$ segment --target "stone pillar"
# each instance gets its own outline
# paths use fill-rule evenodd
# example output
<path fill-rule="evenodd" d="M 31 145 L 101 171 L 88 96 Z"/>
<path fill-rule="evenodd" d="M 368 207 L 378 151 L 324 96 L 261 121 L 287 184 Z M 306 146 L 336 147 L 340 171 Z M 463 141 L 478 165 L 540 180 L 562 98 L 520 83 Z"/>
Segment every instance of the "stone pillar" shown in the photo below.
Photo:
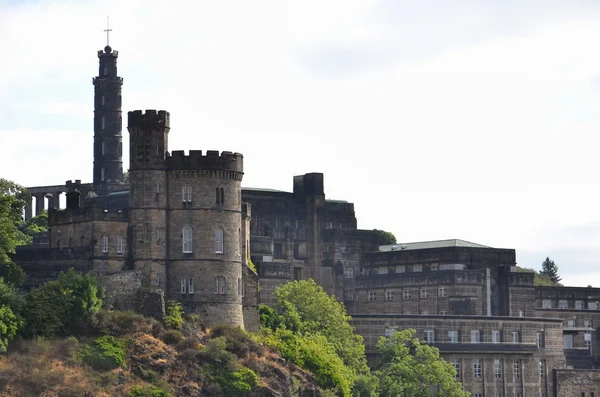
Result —
<path fill-rule="evenodd" d="M 54 199 L 54 197 L 52 193 L 47 193 L 43 196 L 48 199 L 48 212 L 51 209 L 55 208 Z"/>
<path fill-rule="evenodd" d="M 60 208 L 60 195 L 63 193 L 59 191 L 55 192 L 53 192 L 53 197 L 54 209 L 59 210 Z"/>
<path fill-rule="evenodd" d="M 33 207 L 32 200 L 32 196 L 30 196 L 28 202 L 25 207 L 25 220 L 28 220 L 32 218 Z"/>
<path fill-rule="evenodd" d="M 36 200 L 36 211 L 35 216 L 39 215 L 43 212 L 44 208 L 44 194 L 42 193 L 37 193 L 39 194 L 35 194 L 34 196 Z"/>

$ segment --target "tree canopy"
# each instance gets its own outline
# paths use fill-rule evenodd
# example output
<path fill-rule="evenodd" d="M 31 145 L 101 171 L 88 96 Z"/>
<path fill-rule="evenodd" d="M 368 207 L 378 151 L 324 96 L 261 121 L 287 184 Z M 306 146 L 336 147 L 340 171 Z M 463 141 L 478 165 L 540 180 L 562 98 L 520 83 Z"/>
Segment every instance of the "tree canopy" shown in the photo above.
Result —
<path fill-rule="evenodd" d="M 31 237 L 24 233 L 20 228 L 23 222 L 23 211 L 29 196 L 24 187 L 6 179 L 0 179 L 0 266 L 8 268 L 8 274 L 7 281 L 17 284 L 21 283 L 25 277 L 23 271 L 11 259 L 9 255 L 15 253 L 16 246 L 26 244 L 31 241 Z"/>
<path fill-rule="evenodd" d="M 552 260 L 548 257 L 547 257 L 542 264 L 542 269 L 540 272 L 540 274 L 547 276 L 554 284 L 558 284 L 561 280 L 561 278 L 558 273 L 558 267 L 553 260 Z"/>
<path fill-rule="evenodd" d="M 382 230 L 377 229 L 373 229 L 378 235 L 378 245 L 392 245 L 397 243 L 397 240 L 394 234 L 390 232 Z"/>

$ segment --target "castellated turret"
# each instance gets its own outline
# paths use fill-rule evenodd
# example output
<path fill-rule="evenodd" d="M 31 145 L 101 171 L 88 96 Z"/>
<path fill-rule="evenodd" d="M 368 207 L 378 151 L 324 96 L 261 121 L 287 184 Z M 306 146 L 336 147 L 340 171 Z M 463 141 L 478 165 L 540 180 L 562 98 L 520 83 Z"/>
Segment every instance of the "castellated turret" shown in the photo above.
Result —
<path fill-rule="evenodd" d="M 168 299 L 181 301 L 187 313 L 198 313 L 206 325 L 227 324 L 243 327 L 242 294 L 242 257 L 243 243 L 241 189 L 243 173 L 243 156 L 239 153 L 211 151 L 204 152 L 191 150 L 187 156 L 183 151 L 168 152 L 169 113 L 164 111 L 147 110 L 128 112 L 128 129 L 130 133 L 130 232 L 134 268 L 143 270 L 145 287 L 161 288 Z"/>

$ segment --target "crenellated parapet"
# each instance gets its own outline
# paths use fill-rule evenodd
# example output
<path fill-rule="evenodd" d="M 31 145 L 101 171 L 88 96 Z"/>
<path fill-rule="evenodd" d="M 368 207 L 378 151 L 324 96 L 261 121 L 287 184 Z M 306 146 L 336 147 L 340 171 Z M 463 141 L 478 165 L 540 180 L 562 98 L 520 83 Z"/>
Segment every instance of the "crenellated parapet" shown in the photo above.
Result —
<path fill-rule="evenodd" d="M 219 152 L 220 151 L 208 150 L 205 155 L 201 150 L 190 150 L 189 155 L 185 155 L 184 150 L 174 151 L 170 154 L 168 152 L 166 157 L 167 170 L 211 171 L 228 171 L 243 174 L 243 155 L 239 153 L 235 153 L 227 151 Z"/>
<path fill-rule="evenodd" d="M 88 207 L 82 207 L 75 209 L 68 209 L 53 211 L 49 212 L 49 225 L 59 225 L 63 224 L 96 221 L 105 221 L 128 222 L 128 211 L 127 209 L 115 211 L 111 211 L 100 208 Z"/>
<path fill-rule="evenodd" d="M 170 113 L 164 110 L 146 110 L 145 112 L 141 110 L 137 110 L 128 112 L 128 128 L 131 134 L 131 129 L 135 129 L 141 131 L 161 130 L 165 128 L 170 128 Z"/>

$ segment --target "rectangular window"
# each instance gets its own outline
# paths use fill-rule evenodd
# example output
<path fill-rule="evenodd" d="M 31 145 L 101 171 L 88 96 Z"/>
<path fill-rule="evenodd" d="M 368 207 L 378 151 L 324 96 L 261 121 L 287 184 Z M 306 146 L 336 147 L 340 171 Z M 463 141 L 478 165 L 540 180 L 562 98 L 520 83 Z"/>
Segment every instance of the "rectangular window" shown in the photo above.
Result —
<path fill-rule="evenodd" d="M 452 366 L 454 367 L 455 373 L 455 379 L 460 379 L 460 360 L 456 359 L 453 359 L 452 362 Z"/>
<path fill-rule="evenodd" d="M 543 332 L 537 332 L 536 337 L 537 346 L 538 348 L 542 348 L 544 347 L 544 343 Z"/>
<path fill-rule="evenodd" d="M 385 329 L 384 333 L 385 337 L 391 337 L 394 332 L 396 332 L 396 330 L 394 329 Z"/>
<path fill-rule="evenodd" d="M 116 238 L 116 253 L 119 255 L 123 253 L 123 241 L 122 237 L 118 236 Z"/>
<path fill-rule="evenodd" d="M 588 310 L 598 310 L 598 302 L 588 302 Z"/>
<path fill-rule="evenodd" d="M 388 274 L 388 268 L 387 266 L 383 266 L 378 268 L 378 274 Z"/>
<path fill-rule="evenodd" d="M 512 331 L 512 343 L 515 344 L 519 343 L 520 341 L 519 332 L 517 331 Z"/>
<path fill-rule="evenodd" d="M 566 349 L 573 349 L 573 335 L 571 334 L 567 335 L 563 335 L 563 348 Z"/>
<path fill-rule="evenodd" d="M 353 270 L 355 269 L 351 268 L 344 268 L 344 278 L 349 279 L 355 278 L 354 277 Z"/>
<path fill-rule="evenodd" d="M 190 294 L 194 294 L 194 282 L 193 278 L 189 278 L 188 281 L 188 293 Z"/>
<path fill-rule="evenodd" d="M 480 334 L 479 330 L 472 330 L 471 333 L 471 343 L 480 343 Z"/>
<path fill-rule="evenodd" d="M 393 291 L 391 290 L 386 290 L 385 293 L 385 300 L 393 300 Z"/>
<path fill-rule="evenodd" d="M 414 272 L 422 272 L 422 265 L 420 264 L 416 265 L 413 265 L 412 270 Z"/>
<path fill-rule="evenodd" d="M 539 365 L 540 367 L 540 378 L 543 379 L 545 378 L 545 366 L 543 361 L 540 361 Z"/>
<path fill-rule="evenodd" d="M 222 276 L 218 276 L 216 277 L 215 278 L 215 294 L 219 294 L 223 295 L 226 294 L 226 287 L 225 278 Z"/>
<path fill-rule="evenodd" d="M 274 243 L 273 246 L 273 256 L 276 258 L 282 258 L 283 256 L 282 243 Z"/>
<path fill-rule="evenodd" d="M 576 325 L 575 324 L 574 320 L 568 320 L 567 322 L 567 326 L 568 328 L 572 328 Z"/>
<path fill-rule="evenodd" d="M 374 290 L 369 290 L 368 293 L 368 300 L 371 301 L 375 301 L 376 299 L 376 291 Z"/>
<path fill-rule="evenodd" d="M 480 359 L 475 359 L 473 362 L 473 368 L 474 378 L 479 379 L 481 379 L 482 373 L 482 360 Z"/>
<path fill-rule="evenodd" d="M 591 331 L 585 331 L 584 336 L 584 348 L 589 350 L 590 348 L 591 350 Z"/>
<path fill-rule="evenodd" d="M 406 269 L 405 265 L 397 265 L 396 268 L 396 273 L 405 273 Z"/>
<path fill-rule="evenodd" d="M 340 246 L 340 252 L 343 253 L 348 253 L 349 251 L 348 246 Z"/>
<path fill-rule="evenodd" d="M 218 226 L 215 230 L 215 253 L 220 254 L 224 253 L 224 232 L 222 228 Z"/>
<path fill-rule="evenodd" d="M 446 297 L 446 291 L 447 293 L 446 286 L 439 286 L 438 289 L 438 297 Z"/>
<path fill-rule="evenodd" d="M 403 299 L 410 299 L 411 297 L 410 290 L 406 289 L 404 289 L 403 292 Z"/>
<path fill-rule="evenodd" d="M 101 96 L 101 105 L 104 106 L 105 104 L 105 96 Z"/>
<path fill-rule="evenodd" d="M 492 343 L 497 344 L 501 342 L 500 337 L 500 331 L 498 330 L 492 330 Z"/>
<path fill-rule="evenodd" d="M 587 328 L 591 328 L 592 326 L 591 320 L 584 320 L 584 327 Z"/>
<path fill-rule="evenodd" d="M 434 330 L 425 330 L 424 333 L 424 339 L 425 343 L 434 343 L 435 341 L 434 334 Z"/>
<path fill-rule="evenodd" d="M 345 291 L 345 300 L 347 301 L 351 301 L 355 300 L 353 298 L 353 291 L 349 290 L 351 291 Z"/>
<path fill-rule="evenodd" d="M 237 282 L 237 291 L 238 295 L 241 295 L 242 293 L 241 278 L 238 277 Z"/>
<path fill-rule="evenodd" d="M 431 265 L 430 266 L 430 271 L 437 271 L 439 270 L 439 266 L 437 264 L 433 264 Z"/>
<path fill-rule="evenodd" d="M 192 253 L 192 228 L 188 226 L 183 227 L 182 238 L 182 247 L 183 253 Z"/>
<path fill-rule="evenodd" d="M 105 128 L 105 116 L 101 116 L 101 129 L 104 130 Z"/>
<path fill-rule="evenodd" d="M 567 300 L 559 300 L 559 309 L 567 309 L 568 307 L 568 305 Z"/>
<path fill-rule="evenodd" d="M 576 301 L 575 302 L 575 309 L 579 310 L 583 310 L 584 306 L 583 308 L 583 301 L 579 300 L 578 300 Z"/>
<path fill-rule="evenodd" d="M 420 291 L 420 297 L 423 298 L 428 298 L 428 289 L 426 288 L 422 288 Z"/>
<path fill-rule="evenodd" d="M 186 278 L 181 278 L 180 283 L 181 294 L 185 294 L 186 292 Z"/>
<path fill-rule="evenodd" d="M 182 202 L 191 202 L 192 200 L 192 187 L 190 186 L 185 186 L 183 187 L 182 188 Z"/>
<path fill-rule="evenodd" d="M 330 222 L 326 222 L 326 229 L 332 229 L 333 227 L 333 222 L 329 221 Z"/>
<path fill-rule="evenodd" d="M 441 315 L 446 315 L 447 313 L 447 311 L 445 310 L 440 310 L 439 313 Z"/>
<path fill-rule="evenodd" d="M 495 359 L 494 362 L 494 374 L 496 379 L 501 379 L 502 377 L 502 364 L 500 360 L 499 359 Z"/>
<path fill-rule="evenodd" d="M 102 252 L 104 253 L 108 253 L 108 249 L 109 243 L 108 238 L 107 236 L 103 236 L 102 242 L 103 242 L 102 248 Z"/>
<path fill-rule="evenodd" d="M 519 379 L 521 375 L 521 371 L 520 360 L 514 360 L 513 365 L 513 374 L 515 379 Z"/>
<path fill-rule="evenodd" d="M 448 331 L 448 342 L 452 344 L 456 344 L 459 343 L 458 340 L 458 331 L 454 330 L 450 330 L 452 331 Z"/>
<path fill-rule="evenodd" d="M 542 302 L 542 308 L 552 308 L 552 301 L 549 299 L 544 299 Z"/>

